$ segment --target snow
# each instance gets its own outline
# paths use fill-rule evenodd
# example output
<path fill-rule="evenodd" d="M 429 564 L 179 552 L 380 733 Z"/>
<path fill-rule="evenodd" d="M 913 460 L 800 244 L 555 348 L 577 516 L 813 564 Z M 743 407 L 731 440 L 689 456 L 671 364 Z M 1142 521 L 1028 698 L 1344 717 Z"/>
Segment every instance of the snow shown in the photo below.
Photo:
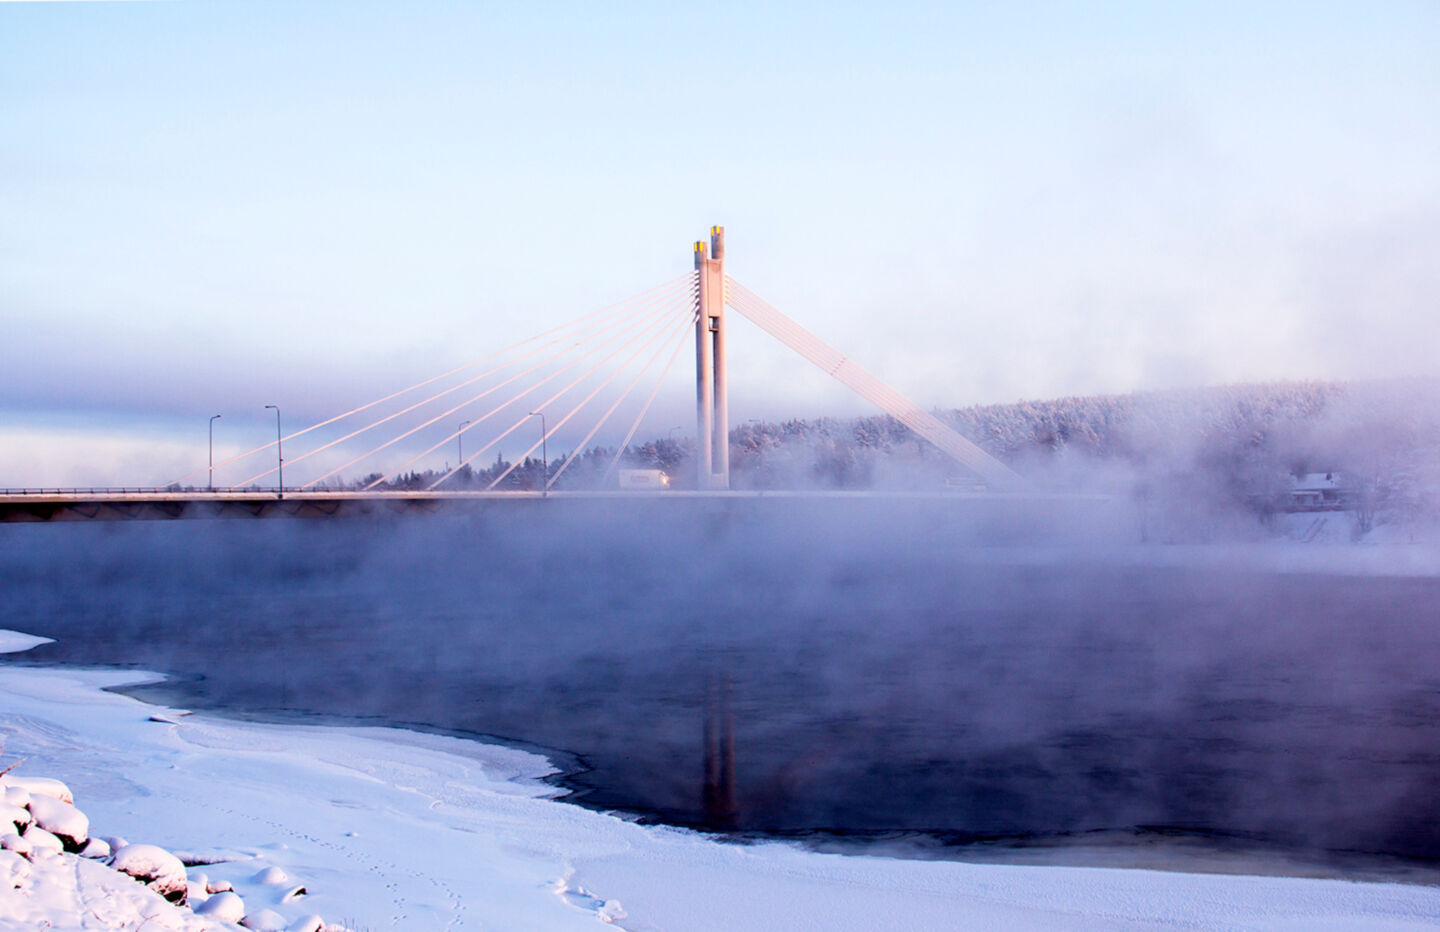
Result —
<path fill-rule="evenodd" d="M 1420 929 L 1440 924 L 1440 889 L 1418 885 L 1093 868 L 1034 867 L 822 854 L 786 843 L 726 844 L 693 832 L 637 823 L 563 803 L 541 779 L 552 769 L 533 753 L 393 729 L 258 724 L 170 712 L 170 723 L 151 721 L 155 708 L 104 689 L 137 682 L 132 672 L 0 666 L 0 733 L 26 773 L 64 777 L 97 835 L 116 834 L 181 855 L 189 864 L 190 891 L 218 891 L 229 884 L 255 927 L 315 928 L 313 917 L 362 929 L 593 929 L 606 922 L 632 930 L 955 928 L 1063 929 Z M 148 917 L 147 929 L 229 930 L 237 905 L 219 891 L 194 905 L 213 917 L 178 908 L 106 865 L 67 854 L 38 855 L 33 862 L 0 850 L 0 929 L 131 929 Z"/>
<path fill-rule="evenodd" d="M 1329 472 L 1323 473 L 1306 473 L 1303 477 L 1292 482 L 1292 492 L 1310 491 L 1336 490 L 1341 488 L 1341 479 L 1339 473 Z"/>
<path fill-rule="evenodd" d="M 14 852 L 21 855 L 29 855 L 32 850 L 31 844 L 22 836 L 15 833 L 7 833 L 0 836 L 0 849 Z"/>
<path fill-rule="evenodd" d="M 0 786 L 4 786 L 8 799 L 11 790 L 19 790 L 28 797 L 42 796 L 52 798 L 63 803 L 73 803 L 73 795 L 68 785 L 57 779 L 46 777 L 34 777 L 12 774 L 0 775 Z"/>
<path fill-rule="evenodd" d="M 245 914 L 243 900 L 237 895 L 232 892 L 220 892 L 206 899 L 196 907 L 195 912 L 201 915 L 209 916 L 221 921 L 238 923 Z"/>
<path fill-rule="evenodd" d="M 248 915 L 240 921 L 243 926 L 256 932 L 285 932 L 289 924 L 284 916 L 269 909 L 263 909 Z"/>
<path fill-rule="evenodd" d="M 43 644 L 54 642 L 51 638 L 40 637 L 19 632 L 0 629 L 0 654 L 22 652 Z"/>
<path fill-rule="evenodd" d="M 88 840 L 89 823 L 86 815 L 72 805 L 46 795 L 33 795 L 30 802 L 29 810 L 36 826 L 47 831 L 78 849 Z"/>
<path fill-rule="evenodd" d="M 57 853 L 63 851 L 64 846 L 60 839 L 51 833 L 32 824 L 21 836 L 21 840 L 28 846 L 31 852 L 42 851 L 49 851 Z"/>
<path fill-rule="evenodd" d="M 49 929 L 58 932 L 142 928 L 149 932 L 219 932 L 226 927 L 171 905 L 154 892 L 102 864 L 61 854 L 27 861 L 10 854 L 20 864 L 0 862 L 0 931 Z"/>
<path fill-rule="evenodd" d="M 113 868 L 141 882 L 171 902 L 186 903 L 188 890 L 188 880 L 185 867 L 179 859 L 169 852 L 154 845 L 142 844 L 134 844 L 120 847 L 114 854 L 110 864 Z"/>
<path fill-rule="evenodd" d="M 24 808 L 20 805 L 13 805 L 6 802 L 0 804 L 0 829 L 4 823 L 12 823 L 16 831 L 22 830 L 34 820 L 28 809 Z"/>

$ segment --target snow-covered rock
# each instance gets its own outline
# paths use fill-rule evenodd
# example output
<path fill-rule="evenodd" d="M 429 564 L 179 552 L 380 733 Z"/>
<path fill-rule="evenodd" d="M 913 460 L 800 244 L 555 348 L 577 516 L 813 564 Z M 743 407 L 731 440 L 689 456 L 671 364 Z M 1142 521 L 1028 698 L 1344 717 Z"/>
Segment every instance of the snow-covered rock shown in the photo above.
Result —
<path fill-rule="evenodd" d="M 34 795 L 31 800 L 29 809 L 35 820 L 36 825 L 57 837 L 63 842 L 66 850 L 73 852 L 79 852 L 88 840 L 89 818 L 72 804 L 50 796 Z"/>
<path fill-rule="evenodd" d="M 213 918 L 224 922 L 239 923 L 245 915 L 245 906 L 242 898 L 233 892 L 223 891 L 211 896 L 193 910 L 198 914 Z"/>
<path fill-rule="evenodd" d="M 288 921 L 281 914 L 269 909 L 262 909 L 254 913 L 244 916 L 240 921 L 240 925 L 255 932 L 287 932 Z"/>
<path fill-rule="evenodd" d="M 53 932 L 95 932 L 99 930 L 143 930 L 147 932 L 220 932 L 235 928 L 168 903 L 157 893 L 102 864 L 62 853 L 26 865 L 30 869 L 20 884 L 7 892 L 0 881 L 0 930 L 49 930 Z M 0 877 L 4 877 L 5 866 L 0 863 Z"/>
<path fill-rule="evenodd" d="M 157 846 L 142 844 L 133 844 L 117 849 L 110 864 L 114 869 L 133 877 L 171 902 L 184 905 L 187 897 L 187 878 L 184 866 L 173 854 Z"/>
<path fill-rule="evenodd" d="M 32 824 L 21 837 L 30 845 L 32 855 L 42 851 L 51 851 L 58 853 L 64 851 L 64 844 L 58 837 L 42 828 Z"/>
<path fill-rule="evenodd" d="M 325 928 L 325 924 L 322 918 L 318 915 L 310 915 L 298 919 L 289 926 L 287 932 L 322 932 Z"/>
<path fill-rule="evenodd" d="M 22 836 L 14 833 L 7 833 L 0 836 L 0 850 L 9 851 L 22 856 L 30 855 L 31 850 L 31 843 Z"/>
<path fill-rule="evenodd" d="M 292 878 L 279 867 L 269 866 L 256 874 L 250 879 L 254 883 L 269 885 L 282 885 L 290 882 Z"/>
<path fill-rule="evenodd" d="M 3 801 L 11 805 L 21 807 L 28 807 L 31 797 L 29 791 L 20 786 L 5 786 L 3 789 Z"/>
<path fill-rule="evenodd" d="M 47 796 L 73 805 L 74 798 L 70 788 L 63 782 L 52 778 L 19 776 L 12 773 L 0 776 L 0 786 L 7 788 L 18 788 L 27 792 L 32 798 L 36 796 Z"/>
<path fill-rule="evenodd" d="M 82 857 L 99 860 L 108 859 L 112 853 L 110 845 L 103 839 L 91 837 L 83 848 L 78 853 Z"/>
<path fill-rule="evenodd" d="M 17 805 L 12 805 L 8 803 L 0 803 L 0 829 L 3 829 L 4 823 L 8 822 L 14 824 L 16 832 L 21 832 L 32 823 L 33 817 L 28 809 Z"/>

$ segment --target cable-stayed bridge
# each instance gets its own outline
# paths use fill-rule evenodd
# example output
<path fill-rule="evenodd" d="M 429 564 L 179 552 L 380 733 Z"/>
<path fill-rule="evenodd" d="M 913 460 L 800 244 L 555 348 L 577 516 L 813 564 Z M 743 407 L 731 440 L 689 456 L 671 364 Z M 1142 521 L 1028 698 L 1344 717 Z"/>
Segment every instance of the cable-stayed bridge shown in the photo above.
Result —
<path fill-rule="evenodd" d="M 724 229 L 714 227 L 708 243 L 696 241 L 691 272 L 522 341 L 287 434 L 275 405 L 276 439 L 216 462 L 212 453 L 205 467 L 150 489 L 0 489 L 0 520 L 47 520 L 240 515 L 326 515 L 357 511 L 435 509 L 447 503 L 650 494 L 689 498 L 748 494 L 730 491 L 727 334 L 733 310 L 933 444 L 982 487 L 998 494 L 1018 491 L 1021 481 L 1014 472 L 726 274 Z M 615 492 L 627 451 L 687 345 L 694 339 L 696 409 L 693 488 Z M 582 438 L 555 462 L 547 457 L 552 437 L 565 430 Z M 505 442 L 525 449 L 507 464 L 498 452 Z M 603 432 L 624 438 L 604 449 L 591 444 Z M 445 469 L 421 469 L 444 451 Z"/>

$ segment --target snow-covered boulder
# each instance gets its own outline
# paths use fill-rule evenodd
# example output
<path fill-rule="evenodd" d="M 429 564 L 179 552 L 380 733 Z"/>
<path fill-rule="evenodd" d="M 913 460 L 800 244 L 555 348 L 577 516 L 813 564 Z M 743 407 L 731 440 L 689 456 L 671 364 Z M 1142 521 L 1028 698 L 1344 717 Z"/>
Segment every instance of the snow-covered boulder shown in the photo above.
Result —
<path fill-rule="evenodd" d="M 0 834 L 0 850 L 8 851 L 20 856 L 29 856 L 31 849 L 30 842 L 20 835 L 13 833 Z"/>
<path fill-rule="evenodd" d="M 21 837 L 29 844 L 31 857 L 43 853 L 61 853 L 65 849 L 61 840 L 53 834 L 44 829 L 32 824 Z"/>
<path fill-rule="evenodd" d="M 74 798 L 70 788 L 62 781 L 50 778 L 19 776 L 12 774 L 0 775 L 0 785 L 8 789 L 12 787 L 23 789 L 32 796 L 47 796 L 73 805 Z"/>
<path fill-rule="evenodd" d="M 71 804 L 50 796 L 32 795 L 29 808 L 36 825 L 59 838 L 67 851 L 74 853 L 81 851 L 88 840 L 89 821 L 87 816 Z"/>
<path fill-rule="evenodd" d="M 325 928 L 325 924 L 322 918 L 318 915 L 311 915 L 305 917 L 299 918 L 288 927 L 287 932 L 322 932 Z"/>
<path fill-rule="evenodd" d="M 238 923 L 245 917 L 245 909 L 243 899 L 237 894 L 227 891 L 223 891 L 213 895 L 194 909 L 196 914 L 231 923 Z"/>
<path fill-rule="evenodd" d="M 246 915 L 240 921 L 240 925 L 255 932 L 287 932 L 288 923 L 282 915 L 270 909 L 262 909 L 256 912 Z"/>
<path fill-rule="evenodd" d="M 21 786 L 3 786 L 3 801 L 13 806 L 28 807 L 31 797 L 29 792 Z"/>
<path fill-rule="evenodd" d="M 251 882 L 266 885 L 282 885 L 290 882 L 291 878 L 285 871 L 276 866 L 270 866 L 258 872 L 251 878 Z"/>
<path fill-rule="evenodd" d="M 14 831 L 21 832 L 32 823 L 33 817 L 29 809 L 5 802 L 0 804 L 0 830 L 3 830 L 5 823 L 14 823 Z"/>
<path fill-rule="evenodd" d="M 79 853 L 81 857 L 99 860 L 108 859 L 112 853 L 110 845 L 103 839 L 91 837 Z"/>
<path fill-rule="evenodd" d="M 173 904 L 185 905 L 187 897 L 187 878 L 184 866 L 173 854 L 157 846 L 141 844 L 123 846 L 115 852 L 111 862 L 113 868 L 138 880 Z"/>

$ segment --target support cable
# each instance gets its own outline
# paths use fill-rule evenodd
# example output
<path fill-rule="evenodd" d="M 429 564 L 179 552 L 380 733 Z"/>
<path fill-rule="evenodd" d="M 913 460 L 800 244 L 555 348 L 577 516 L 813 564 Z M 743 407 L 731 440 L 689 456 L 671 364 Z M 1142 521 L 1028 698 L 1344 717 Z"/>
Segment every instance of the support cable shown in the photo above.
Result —
<path fill-rule="evenodd" d="M 607 484 L 621 457 L 636 433 L 643 419 L 653 403 L 673 366 L 687 342 L 687 335 L 682 332 L 682 336 L 645 403 L 636 417 L 624 439 L 617 449 L 615 454 L 602 477 L 602 484 Z M 688 322 L 693 325 L 698 319 L 698 306 Z"/>
<path fill-rule="evenodd" d="M 649 362 L 645 363 L 645 367 L 638 372 L 618 398 L 600 418 L 598 422 L 570 453 L 569 458 L 561 464 L 559 468 L 546 484 L 546 488 L 551 488 L 576 459 L 585 452 L 585 445 L 589 444 L 590 440 L 611 417 L 615 411 L 635 389 L 639 382 L 665 352 L 665 347 L 669 344 L 662 343 L 659 349 L 655 350 L 654 356 L 649 357 Z M 671 363 L 675 363 L 675 354 L 680 353 L 680 346 L 684 346 L 685 331 L 696 324 L 696 318 L 700 311 L 698 308 L 681 322 L 680 331 L 681 343 L 676 347 L 670 358 Z M 670 372 L 670 368 L 667 364 L 661 374 L 661 382 L 665 381 L 665 373 Z M 649 410 L 649 401 L 645 405 L 645 411 Z M 625 436 L 626 442 L 629 442 L 629 436 Z M 605 475 L 609 475 L 609 470 L 605 470 Z M 654 399 L 654 393 L 651 393 L 651 399 Z M 634 436 L 634 428 L 630 433 Z M 645 416 L 643 410 L 640 416 Z M 624 450 L 624 445 L 620 448 Z"/>
<path fill-rule="evenodd" d="M 591 392 L 544 433 L 541 440 L 522 453 L 520 459 L 528 458 L 536 448 L 540 447 L 591 401 L 602 390 L 654 344 L 661 343 L 660 348 L 617 400 L 601 420 L 581 442 L 580 449 L 590 439 L 613 410 L 625 398 L 629 391 L 669 343 L 673 333 L 661 328 L 651 339 L 617 367 L 614 372 L 593 388 Z M 487 491 L 492 490 L 504 480 L 518 465 L 518 460 L 507 469 L 487 486 Z M 692 312 L 679 319 L 682 328 L 692 325 L 694 316 Z M 551 483 L 547 476 L 544 488 L 549 489 Z M 572 451 L 571 460 L 575 455 Z M 571 461 L 567 460 L 565 466 Z M 546 469 L 548 474 L 548 463 Z"/>
<path fill-rule="evenodd" d="M 287 461 L 293 464 L 326 450 L 417 409 L 534 356 L 549 348 L 587 334 L 578 342 L 551 355 L 546 361 L 556 358 L 610 330 L 623 325 L 638 316 L 642 315 L 658 303 L 671 301 L 684 286 L 683 282 L 650 299 L 631 312 L 617 311 L 605 316 L 610 319 L 590 323 L 578 333 L 557 337 L 521 355 L 463 381 L 440 392 Z M 229 488 L 232 492 L 277 471 L 278 465 L 244 480 Z M 333 471 L 302 485 L 301 489 L 309 488 L 340 470 Z M 529 343 L 541 338 L 543 334 L 525 342 Z M 473 401 L 487 393 L 482 393 L 469 400 Z M 517 347 L 513 347 L 503 352 L 512 352 Z"/>
<path fill-rule="evenodd" d="M 512 404 L 518 401 L 574 366 L 584 359 L 599 351 L 625 334 L 610 339 L 555 372 L 548 375 L 535 384 L 527 388 L 518 394 L 484 415 L 476 419 L 474 424 L 468 425 L 466 429 L 472 428 Z M 463 431 L 457 431 L 450 435 L 408 460 L 397 469 L 385 475 L 365 486 L 366 490 L 372 489 L 376 486 L 391 479 L 400 472 L 407 468 L 415 462 L 459 436 Z M 472 460 L 477 456 L 486 451 L 501 439 L 509 433 L 518 428 L 518 423 L 498 438 L 485 446 L 452 469 L 429 487 L 432 488 L 451 476 L 461 468 Z M 640 333 L 625 344 L 621 344 L 621 349 L 637 340 L 656 325 L 673 313 L 674 306 L 663 309 L 656 315 L 652 315 L 653 319 L 652 322 L 648 323 Z M 619 352 L 619 348 L 612 355 L 580 377 L 582 379 L 594 371 L 594 369 L 608 361 L 614 354 Z M 569 386 L 561 392 L 568 391 Z"/>
<path fill-rule="evenodd" d="M 628 306 L 644 299 L 655 293 L 696 279 L 698 273 L 692 272 L 663 283 L 636 295 L 551 329 L 506 348 L 457 367 L 375 400 L 283 437 L 222 461 L 213 466 L 224 466 L 268 449 L 273 446 L 306 434 L 455 374 L 506 354 L 545 337 L 574 327 L 619 308 Z M 168 484 L 177 485 L 184 481 L 207 471 L 213 467 L 207 467 L 184 475 Z"/>
<path fill-rule="evenodd" d="M 512 424 L 497 436 L 489 442 L 465 459 L 465 461 L 455 467 L 454 470 L 447 472 L 432 483 L 428 488 L 433 488 L 442 483 L 450 477 L 458 472 L 473 460 L 478 457 L 499 442 L 501 441 L 520 429 L 524 424 L 529 419 L 527 415 Z M 619 351 L 626 349 L 624 345 L 613 351 L 610 356 L 591 367 L 589 371 L 584 373 L 565 386 L 549 398 L 545 399 L 536 406 L 542 409 L 547 405 L 557 399 L 561 398 L 564 394 L 584 380 L 595 372 L 595 370 L 607 363 L 614 357 L 619 355 Z M 635 343 L 635 340 L 639 340 L 639 336 L 644 336 L 644 334 L 640 334 L 634 338 L 636 339 L 631 341 L 625 346 L 629 346 L 629 343 Z M 527 389 L 527 393 L 541 386 L 537 385 Z M 674 313 L 675 308 L 671 308 L 672 313 Z M 660 321 L 661 325 L 665 323 L 665 321 Z"/>
<path fill-rule="evenodd" d="M 464 401 L 349 461 L 312 481 L 312 484 L 351 467 L 369 457 L 405 439 L 483 398 L 546 366 L 588 342 L 592 342 L 602 334 L 598 333 L 587 340 L 564 349 Z M 377 479 L 365 486 L 366 491 L 388 480 L 424 456 L 460 436 L 466 431 L 475 427 L 533 389 L 533 387 L 478 417 L 473 418 L 470 423 L 404 463 L 396 470 Z M 631 331 L 625 330 L 604 340 L 596 347 L 565 364 L 538 384 L 543 384 Z M 670 311 L 668 307 L 646 314 L 642 320 L 653 319 Z"/>

